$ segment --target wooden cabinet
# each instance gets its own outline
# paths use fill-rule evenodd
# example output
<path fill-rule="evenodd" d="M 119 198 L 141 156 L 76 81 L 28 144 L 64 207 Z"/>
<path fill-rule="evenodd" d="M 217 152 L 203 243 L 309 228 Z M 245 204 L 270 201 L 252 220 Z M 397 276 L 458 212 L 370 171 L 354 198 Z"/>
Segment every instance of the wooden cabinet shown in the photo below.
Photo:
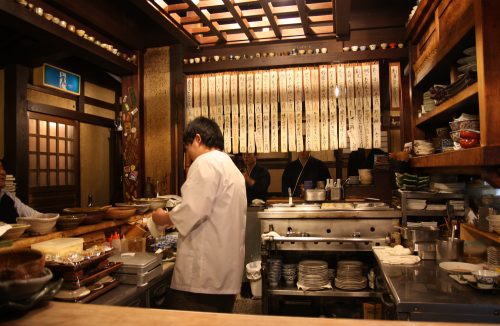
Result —
<path fill-rule="evenodd" d="M 434 129 L 445 126 L 462 113 L 477 114 L 480 118 L 480 147 L 416 157 L 411 160 L 411 167 L 437 169 L 453 173 L 480 174 L 496 186 L 500 186 L 500 178 L 497 169 L 500 164 L 500 84 L 500 66 L 497 57 L 500 53 L 500 43 L 497 38 L 500 33 L 500 1 L 474 0 L 451 0 L 431 1 L 422 0 L 414 16 L 407 27 L 406 39 L 410 47 L 409 62 L 410 70 L 411 108 L 405 117 L 410 120 L 412 139 L 430 139 L 436 136 Z M 463 51 L 471 46 L 476 46 L 477 66 L 477 82 L 465 88 L 439 105 L 432 111 L 419 116 L 418 112 L 423 100 L 423 94 L 434 84 L 450 85 L 459 76 L 457 60 L 463 56 Z"/>

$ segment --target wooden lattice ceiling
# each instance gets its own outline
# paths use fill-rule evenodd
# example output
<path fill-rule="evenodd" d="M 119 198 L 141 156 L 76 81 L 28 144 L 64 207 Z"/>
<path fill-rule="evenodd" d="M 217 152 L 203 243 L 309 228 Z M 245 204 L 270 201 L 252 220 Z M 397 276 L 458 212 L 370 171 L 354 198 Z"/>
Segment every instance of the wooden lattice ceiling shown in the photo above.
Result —
<path fill-rule="evenodd" d="M 246 43 L 292 39 L 309 39 L 321 37 L 336 37 L 334 18 L 335 0 L 171 0 L 147 0 L 149 4 L 162 14 L 167 23 L 174 25 L 179 31 L 199 45 Z"/>

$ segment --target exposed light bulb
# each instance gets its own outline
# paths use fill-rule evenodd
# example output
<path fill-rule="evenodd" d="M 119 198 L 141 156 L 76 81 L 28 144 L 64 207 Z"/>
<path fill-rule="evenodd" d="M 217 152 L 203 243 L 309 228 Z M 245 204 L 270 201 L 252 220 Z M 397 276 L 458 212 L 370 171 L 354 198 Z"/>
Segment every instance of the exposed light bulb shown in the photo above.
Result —
<path fill-rule="evenodd" d="M 338 98 L 340 94 L 340 90 L 337 84 L 335 87 L 335 91 L 334 91 L 336 99 L 337 98 Z"/>

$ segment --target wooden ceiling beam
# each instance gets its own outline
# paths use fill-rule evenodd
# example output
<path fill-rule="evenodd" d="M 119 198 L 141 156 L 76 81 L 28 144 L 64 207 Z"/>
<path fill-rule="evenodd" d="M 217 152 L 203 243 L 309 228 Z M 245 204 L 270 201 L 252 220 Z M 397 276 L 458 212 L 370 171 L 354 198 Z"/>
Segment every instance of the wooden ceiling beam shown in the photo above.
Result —
<path fill-rule="evenodd" d="M 304 31 L 304 35 L 311 35 L 312 31 L 309 25 L 308 12 L 308 10 L 306 6 L 305 0 L 297 0 L 297 5 L 301 22 L 302 22 L 302 26 Z"/>
<path fill-rule="evenodd" d="M 310 22 L 313 23 L 331 22 L 333 22 L 333 16 L 331 15 L 319 15 L 317 16 L 309 15 Z"/>
<path fill-rule="evenodd" d="M 310 11 L 315 11 L 324 10 L 333 9 L 333 3 L 335 0 L 330 1 L 332 2 L 313 3 L 307 4 L 306 5 Z"/>
<path fill-rule="evenodd" d="M 193 36 L 188 33 L 183 29 L 176 24 L 175 20 L 171 19 L 168 14 L 163 8 L 158 5 L 153 1 L 133 0 L 129 0 L 142 11 L 163 29 L 171 35 L 178 39 L 183 45 L 190 46 L 197 46 L 198 42 L 194 38 Z"/>
<path fill-rule="evenodd" d="M 224 6 L 224 1 L 220 0 L 201 0 L 203 1 L 199 1 L 197 5 L 199 8 L 204 9 L 213 7 L 217 7 Z"/>
<path fill-rule="evenodd" d="M 193 0 L 185 0 L 191 10 L 195 12 L 200 18 L 202 21 L 204 25 L 208 26 L 213 34 L 218 37 L 218 43 L 225 43 L 227 42 L 227 38 L 225 34 L 225 33 L 220 32 L 214 25 L 210 19 L 206 16 L 205 12 L 200 9 L 194 2 Z"/>
<path fill-rule="evenodd" d="M 174 12 L 181 12 L 187 10 L 189 7 L 189 5 L 185 3 L 178 3 L 180 4 L 175 4 L 167 5 L 167 7 L 165 8 L 161 8 L 163 9 L 169 13 Z"/>
<path fill-rule="evenodd" d="M 256 38 L 255 33 L 250 27 L 248 20 L 242 17 L 242 13 L 240 8 L 236 5 L 235 4 L 234 0 L 223 0 L 224 3 L 226 7 L 232 15 L 241 28 L 241 29 L 246 36 L 249 41 L 251 41 L 255 39 Z"/>
<path fill-rule="evenodd" d="M 276 22 L 276 18 L 273 13 L 271 6 L 270 0 L 259 0 L 259 2 L 262 8 L 263 8 L 268 20 L 277 39 L 281 39 L 282 38 L 282 34 L 280 28 Z"/>
<path fill-rule="evenodd" d="M 349 39 L 350 35 L 350 24 L 351 4 L 351 0 L 332 0 L 333 4 L 335 5 L 334 10 L 334 14 L 335 32 L 338 38 L 344 40 Z"/>
<path fill-rule="evenodd" d="M 290 5 L 288 6 L 284 6 L 274 7 L 273 5 L 272 10 L 273 14 L 280 14 L 295 13 L 299 10 L 298 9 L 297 5 Z"/>
<path fill-rule="evenodd" d="M 190 15 L 188 16 L 182 17 L 181 16 L 179 20 L 181 24 L 187 24 L 200 22 L 200 18 L 198 16 L 194 15 Z"/>

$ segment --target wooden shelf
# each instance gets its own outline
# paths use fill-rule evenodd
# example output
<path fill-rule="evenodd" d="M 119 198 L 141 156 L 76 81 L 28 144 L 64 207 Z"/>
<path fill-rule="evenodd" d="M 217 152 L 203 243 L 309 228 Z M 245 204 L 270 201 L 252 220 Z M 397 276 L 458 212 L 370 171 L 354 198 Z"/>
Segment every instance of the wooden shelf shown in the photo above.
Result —
<path fill-rule="evenodd" d="M 74 55 L 91 62 L 111 72 L 121 75 L 134 74 L 137 70 L 137 66 L 83 38 L 49 21 L 43 17 L 37 15 L 32 11 L 20 5 L 15 1 L 0 1 L 0 10 L 7 14 L 2 17 L 14 25 L 20 22 L 30 27 L 30 33 L 38 34 L 42 37 L 47 39 L 47 46 L 50 46 L 50 42 L 64 43 L 64 48 Z M 74 21 L 59 11 L 44 3 L 43 7 L 55 16 L 70 22 Z M 104 42 L 112 43 L 87 26 L 78 25 L 78 28 L 83 28 L 90 34 Z M 129 49 L 124 51 L 131 52 Z M 123 47 L 119 50 L 123 51 Z"/>
<path fill-rule="evenodd" d="M 433 110 L 420 117 L 416 122 L 416 126 L 421 127 L 432 123 L 436 124 L 438 122 L 447 122 L 451 121 L 451 115 L 461 110 L 469 104 L 474 100 L 478 101 L 477 100 L 478 90 L 478 86 L 476 82 L 475 84 L 471 85 L 464 89 L 454 96 L 439 105 Z M 477 111 L 477 105 L 476 108 Z"/>
<path fill-rule="evenodd" d="M 86 234 L 107 229 L 125 224 L 130 222 L 139 220 L 143 218 L 143 215 L 138 215 L 124 220 L 109 220 L 101 222 L 96 224 L 88 225 L 83 225 L 71 230 L 59 231 L 49 233 L 49 234 L 37 236 L 22 237 L 16 240 L 12 241 L 12 245 L 0 248 L 0 252 L 11 249 L 22 248 L 29 248 L 33 244 L 57 238 L 72 237 L 80 236 Z"/>
<path fill-rule="evenodd" d="M 369 50 L 352 52 L 335 52 L 323 54 L 319 54 L 286 56 L 264 57 L 249 59 L 229 60 L 214 62 L 209 62 L 194 64 L 186 64 L 183 69 L 184 73 L 189 74 L 203 73 L 220 71 L 253 69 L 272 68 L 316 64 L 325 64 L 357 61 L 380 60 L 403 60 L 407 58 L 408 54 L 408 49 L 404 48 L 386 49 Z"/>
<path fill-rule="evenodd" d="M 478 147 L 429 155 L 414 157 L 410 159 L 410 165 L 414 168 L 425 168 L 448 167 L 475 167 L 496 165 L 500 164 L 500 147 Z"/>
<path fill-rule="evenodd" d="M 473 225 L 463 223 L 465 224 L 460 224 L 461 228 L 461 231 L 462 239 L 467 240 L 472 240 L 475 238 L 479 237 L 495 242 L 496 244 L 500 244 L 500 235 L 496 233 L 490 232 L 482 231 L 478 229 Z"/>

